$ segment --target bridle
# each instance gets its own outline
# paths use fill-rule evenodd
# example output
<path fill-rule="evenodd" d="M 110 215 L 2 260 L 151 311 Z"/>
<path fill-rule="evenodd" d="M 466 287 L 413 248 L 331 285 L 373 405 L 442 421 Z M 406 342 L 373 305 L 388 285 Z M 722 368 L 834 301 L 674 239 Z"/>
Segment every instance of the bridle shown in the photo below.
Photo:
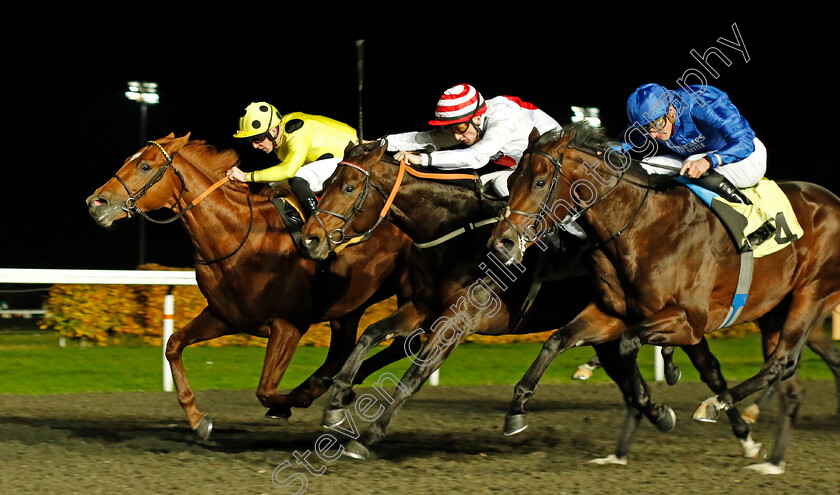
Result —
<path fill-rule="evenodd" d="M 533 229 L 536 234 L 538 226 L 546 217 L 546 209 L 550 206 L 546 203 L 553 199 L 559 177 L 563 177 L 565 182 L 571 187 L 573 183 L 562 173 L 562 166 L 565 152 L 567 148 L 556 157 L 542 150 L 535 148 L 529 148 L 523 153 L 523 157 L 528 154 L 543 156 L 553 165 L 554 169 L 546 197 L 545 208 L 541 207 L 536 214 L 513 209 L 508 206 L 502 212 L 502 218 L 517 234 L 520 244 L 520 249 L 524 251 L 523 244 L 537 240 L 538 236 L 528 239 L 525 229 L 521 229 L 509 219 L 511 213 L 534 218 Z M 614 192 L 625 178 L 626 171 L 629 167 L 624 165 L 620 174 L 613 175 L 618 179 L 613 187 L 603 195 L 560 222 L 560 227 L 574 222 L 590 209 L 605 199 Z M 607 243 L 620 237 L 636 219 L 646 201 L 651 188 L 649 175 L 647 186 L 643 186 L 646 190 L 642 200 L 626 224 L 608 238 L 603 241 L 596 243 L 596 247 Z M 633 160 L 623 154 L 619 154 L 623 160 Z M 609 153 L 612 149 L 607 147 L 605 153 Z"/>
<path fill-rule="evenodd" d="M 187 211 L 182 211 L 179 215 L 174 218 L 163 221 L 154 220 L 147 216 L 140 208 L 136 206 L 137 201 L 147 193 L 149 189 L 162 179 L 166 171 L 171 167 L 173 171 L 179 179 L 181 183 L 181 189 L 175 203 L 177 204 L 183 194 L 183 192 L 187 190 L 183 176 L 172 165 L 172 158 L 158 142 L 154 141 L 148 141 L 147 145 L 153 145 L 158 148 L 163 155 L 166 161 L 144 185 L 133 193 L 127 183 L 117 174 L 113 175 L 126 191 L 128 196 L 121 208 L 131 219 L 136 213 L 155 223 L 169 223 L 179 218 Z"/>
<path fill-rule="evenodd" d="M 364 184 L 349 210 L 343 214 L 318 207 L 312 212 L 312 217 L 316 219 L 325 232 L 331 251 L 343 244 L 362 242 L 366 241 L 387 215 L 396 193 L 400 186 L 404 172 L 404 160 L 401 161 L 397 179 L 390 194 L 386 197 L 381 187 L 372 183 L 369 171 L 353 163 L 343 160 L 337 165 L 349 167 L 361 173 L 365 176 Z M 363 206 L 369 195 L 371 187 L 386 200 L 374 225 L 361 234 L 348 234 L 347 230 L 357 215 L 363 212 Z M 340 219 L 344 222 L 341 227 L 329 230 L 317 213 L 323 213 Z"/>
<path fill-rule="evenodd" d="M 476 176 L 468 174 L 438 174 L 421 172 L 407 166 L 404 158 L 400 160 L 397 177 L 389 193 L 386 197 L 382 187 L 372 182 L 370 171 L 356 164 L 343 160 L 337 165 L 349 167 L 365 175 L 365 182 L 350 209 L 343 214 L 323 209 L 319 207 L 313 212 L 313 216 L 321 226 L 326 234 L 329 245 L 330 251 L 336 251 L 343 247 L 352 243 L 363 242 L 370 238 L 373 232 L 387 216 L 404 178 L 406 173 L 419 178 L 425 178 L 455 180 L 459 179 L 476 180 Z M 347 230 L 357 215 L 364 211 L 362 207 L 369 195 L 371 187 L 384 197 L 385 202 L 374 225 L 362 233 L 348 236 Z M 341 227 L 329 230 L 323 221 L 317 214 L 321 212 L 339 218 L 344 222 Z"/>
<path fill-rule="evenodd" d="M 116 174 L 112 175 L 125 189 L 128 196 L 121 208 L 130 218 L 136 214 L 153 223 L 160 224 L 169 224 L 179 219 L 217 188 L 230 181 L 230 177 L 224 177 L 213 184 L 206 190 L 200 194 L 172 217 L 164 220 L 159 220 L 152 218 L 145 212 L 137 206 L 137 201 L 147 193 L 149 189 L 161 180 L 169 168 L 179 178 L 181 185 L 175 204 L 179 204 L 184 192 L 188 190 L 183 176 L 174 166 L 172 157 L 158 142 L 151 140 L 146 144 L 155 146 L 162 154 L 166 161 L 144 185 L 134 193 L 122 178 Z M 249 237 L 253 225 L 254 215 L 250 195 L 247 198 L 250 218 L 248 228 L 243 239 L 233 252 L 222 257 L 210 260 L 203 260 L 195 257 L 195 261 L 200 264 L 210 264 L 219 262 L 232 256 L 242 248 Z"/>

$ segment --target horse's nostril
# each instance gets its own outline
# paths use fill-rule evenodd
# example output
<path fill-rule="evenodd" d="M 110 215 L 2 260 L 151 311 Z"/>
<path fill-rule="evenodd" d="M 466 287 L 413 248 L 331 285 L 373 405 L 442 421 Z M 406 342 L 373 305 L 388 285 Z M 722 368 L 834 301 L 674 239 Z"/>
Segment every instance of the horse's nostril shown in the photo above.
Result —
<path fill-rule="evenodd" d="M 306 237 L 303 242 L 305 246 L 310 247 L 318 244 L 319 241 L 317 237 L 311 236 L 310 237 Z"/>
<path fill-rule="evenodd" d="M 108 202 L 106 199 L 99 197 L 95 198 L 91 198 L 88 202 L 89 207 L 98 207 L 103 206 L 108 204 Z"/>

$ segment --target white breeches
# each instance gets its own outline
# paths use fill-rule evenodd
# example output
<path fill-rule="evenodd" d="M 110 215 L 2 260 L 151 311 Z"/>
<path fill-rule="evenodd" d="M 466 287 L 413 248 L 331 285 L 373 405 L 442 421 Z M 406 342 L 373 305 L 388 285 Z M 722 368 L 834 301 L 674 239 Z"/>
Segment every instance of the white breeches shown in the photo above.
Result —
<path fill-rule="evenodd" d="M 713 169 L 724 176 L 735 186 L 739 188 L 746 188 L 755 186 L 766 173 L 767 155 L 766 148 L 759 139 L 755 137 L 754 142 L 755 149 L 753 153 L 741 161 L 719 166 Z M 685 158 L 675 155 L 665 155 L 649 158 L 645 162 L 667 166 L 677 170 L 664 169 L 642 163 L 642 167 L 651 174 L 676 175 L 684 162 L 699 159 L 708 153 L 702 153 Z"/>
<path fill-rule="evenodd" d="M 339 158 L 329 158 L 312 162 L 301 167 L 295 175 L 295 177 L 303 178 L 308 182 L 311 189 L 316 194 L 322 191 L 324 182 L 333 174 L 338 164 L 343 159 Z"/>
<path fill-rule="evenodd" d="M 507 169 L 505 170 L 497 171 L 485 174 L 479 177 L 482 185 L 490 183 L 498 196 L 503 197 L 509 196 L 509 191 L 507 185 L 508 177 L 513 173 L 514 169 Z"/>

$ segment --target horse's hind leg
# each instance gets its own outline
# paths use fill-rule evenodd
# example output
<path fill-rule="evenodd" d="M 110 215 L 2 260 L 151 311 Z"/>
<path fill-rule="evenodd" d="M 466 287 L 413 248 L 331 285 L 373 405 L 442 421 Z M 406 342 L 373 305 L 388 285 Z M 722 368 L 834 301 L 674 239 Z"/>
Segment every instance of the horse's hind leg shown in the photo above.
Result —
<path fill-rule="evenodd" d="M 186 325 L 182 329 L 171 336 L 166 345 L 165 356 L 170 365 L 178 401 L 186 414 L 191 427 L 204 441 L 208 439 L 212 429 L 212 420 L 198 409 L 195 404 L 196 398 L 191 388 L 187 378 L 182 358 L 182 352 L 187 346 L 200 342 L 210 340 L 233 333 L 228 328 L 226 324 L 214 316 L 206 309 Z"/>
<path fill-rule="evenodd" d="M 423 319 L 412 303 L 402 305 L 390 315 L 366 328 L 339 371 L 333 378 L 333 386 L 322 422 L 323 426 L 335 426 L 342 423 L 347 418 L 344 413 L 345 407 L 351 403 L 355 397 L 352 387 L 377 369 L 406 355 L 406 345 L 417 344 L 414 353 L 419 347 L 419 339 L 407 341 L 398 337 L 405 337 L 421 324 Z M 366 361 L 367 355 L 375 346 L 390 338 L 396 338 L 393 344 Z M 377 357 L 385 351 L 384 357 Z M 402 349 L 394 346 L 401 345 Z"/>
<path fill-rule="evenodd" d="M 792 436 L 794 425 L 797 419 L 804 395 L 804 391 L 798 373 L 776 385 L 780 400 L 780 424 L 771 454 L 766 463 L 752 465 L 747 467 L 766 474 L 782 474 L 785 466 L 784 459 L 786 450 Z"/>
<path fill-rule="evenodd" d="M 533 395 L 540 380 L 549 366 L 558 355 L 572 347 L 583 345 L 594 345 L 618 338 L 626 328 L 622 321 L 602 313 L 595 304 L 590 304 L 582 312 L 566 325 L 554 332 L 544 344 L 537 358 L 532 364 L 515 387 L 505 420 L 504 434 L 509 436 L 520 432 L 527 428 L 527 420 L 525 407 Z"/>
<path fill-rule="evenodd" d="M 822 321 L 810 333 L 808 339 L 807 344 L 810 349 L 822 358 L 829 367 L 835 378 L 835 387 L 838 404 L 835 416 L 840 419 L 840 349 L 827 335 L 822 327 Z"/>
<path fill-rule="evenodd" d="M 723 393 L 728 387 L 720 368 L 719 362 L 709 349 L 708 343 L 704 337 L 699 343 L 693 346 L 686 346 L 682 348 L 700 374 L 702 380 L 716 394 Z M 753 441 L 747 421 L 740 414 L 735 406 L 727 412 L 734 434 L 741 444 L 744 452 L 744 456 L 750 458 L 755 457 L 761 453 L 761 444 Z"/>

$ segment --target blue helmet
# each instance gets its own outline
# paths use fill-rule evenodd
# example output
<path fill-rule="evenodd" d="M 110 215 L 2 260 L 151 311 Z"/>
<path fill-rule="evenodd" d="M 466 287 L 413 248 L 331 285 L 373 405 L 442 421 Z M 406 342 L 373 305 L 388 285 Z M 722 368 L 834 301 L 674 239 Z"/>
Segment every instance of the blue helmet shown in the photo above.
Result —
<path fill-rule="evenodd" d="M 644 126 L 666 114 L 672 102 L 668 90 L 662 86 L 657 84 L 646 84 L 637 88 L 627 100 L 627 115 L 630 122 L 633 123 L 637 122 Z"/>

